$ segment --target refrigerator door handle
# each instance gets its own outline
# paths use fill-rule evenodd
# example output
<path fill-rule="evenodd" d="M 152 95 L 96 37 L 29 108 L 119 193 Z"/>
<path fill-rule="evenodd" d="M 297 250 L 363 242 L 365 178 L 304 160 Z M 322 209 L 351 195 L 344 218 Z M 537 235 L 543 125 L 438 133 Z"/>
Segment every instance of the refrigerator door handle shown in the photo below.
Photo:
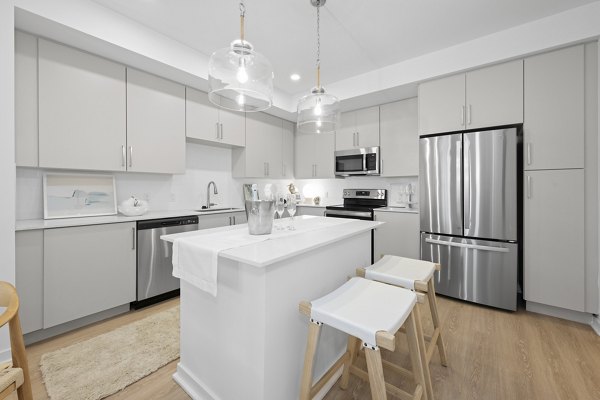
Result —
<path fill-rule="evenodd" d="M 462 163 L 463 163 L 462 158 L 462 134 L 460 139 L 457 142 L 457 156 L 456 160 L 457 164 L 456 169 L 456 181 L 457 183 L 461 182 L 463 178 Z M 458 183 L 455 191 L 456 193 L 456 205 L 460 208 L 463 202 L 461 190 L 462 190 Z M 459 210 L 458 215 L 462 214 L 462 209 Z M 464 219 L 464 215 L 463 218 L 458 219 Z"/>
<path fill-rule="evenodd" d="M 436 244 L 448 246 L 453 247 L 465 248 L 470 249 L 487 251 L 507 253 L 511 251 L 509 248 L 489 246 L 471 244 L 463 243 L 450 242 L 442 240 L 432 239 L 428 238 L 424 241 L 431 244 Z"/>
<path fill-rule="evenodd" d="M 464 227 L 465 231 L 470 230 L 471 229 L 472 213 L 472 200 L 471 196 L 472 184 L 472 165 L 470 155 L 471 144 L 469 140 L 468 136 L 465 135 L 463 139 L 465 143 L 464 144 L 464 166 L 466 173 L 464 179 L 465 190 L 464 205 L 465 212 L 464 217 Z M 465 232 L 466 236 L 469 232 Z"/>

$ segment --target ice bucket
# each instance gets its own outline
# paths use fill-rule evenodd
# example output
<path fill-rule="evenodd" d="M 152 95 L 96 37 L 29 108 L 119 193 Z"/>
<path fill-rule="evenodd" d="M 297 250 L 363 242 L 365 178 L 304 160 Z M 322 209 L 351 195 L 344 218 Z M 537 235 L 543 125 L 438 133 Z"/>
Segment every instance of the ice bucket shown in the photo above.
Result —
<path fill-rule="evenodd" d="M 274 215 L 274 208 L 275 200 L 245 200 L 245 207 L 247 216 L 249 232 L 252 235 L 270 234 L 272 230 Z"/>

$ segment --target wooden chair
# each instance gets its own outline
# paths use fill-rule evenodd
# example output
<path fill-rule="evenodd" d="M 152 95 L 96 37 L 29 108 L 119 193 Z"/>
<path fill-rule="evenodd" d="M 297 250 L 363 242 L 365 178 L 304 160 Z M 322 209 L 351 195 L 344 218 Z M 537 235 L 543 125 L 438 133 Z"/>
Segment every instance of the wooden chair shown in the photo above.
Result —
<path fill-rule="evenodd" d="M 388 392 L 399 398 L 416 400 L 427 397 L 425 387 L 432 385 L 424 371 L 424 342 L 419 339 L 420 319 L 416 302 L 425 298 L 411 291 L 358 277 L 354 277 L 337 289 L 325 296 L 310 303 L 305 301 L 300 303 L 300 311 L 310 319 L 306 352 L 300 390 L 300 400 L 309 400 L 315 396 L 343 365 L 343 371 L 340 386 L 344 390 L 348 387 L 350 373 L 370 382 L 371 393 L 374 400 L 386 400 Z M 320 330 L 324 323 L 349 335 L 347 350 L 317 383 L 313 384 L 313 366 Z M 412 372 L 381 359 L 380 347 L 394 352 L 396 346 L 396 333 L 405 322 L 408 340 Z M 412 394 L 384 381 L 383 366 L 408 376 L 414 379 L 416 386 Z M 354 364 L 361 343 L 364 350 L 367 364 L 367 372 Z"/>
<path fill-rule="evenodd" d="M 9 324 L 9 330 L 12 358 L 12 368 L 9 363 L 0 366 L 0 399 L 4 399 L 16 390 L 17 394 L 19 400 L 33 400 L 32 392 L 27 359 L 19 317 L 18 313 L 19 305 L 19 300 L 15 287 L 8 283 L 0 281 L 0 307 L 6 307 L 6 310 L 0 316 L 0 327 Z"/>
<path fill-rule="evenodd" d="M 374 264 L 366 268 L 358 268 L 356 272 L 358 276 L 418 291 L 426 294 L 430 308 L 434 330 L 433 335 L 429 338 L 429 345 L 426 352 L 428 365 L 433 355 L 436 345 L 439 353 L 441 364 L 447 367 L 447 359 L 445 347 L 442 336 L 442 331 L 441 323 L 438 311 L 433 279 L 433 275 L 436 270 L 440 271 L 440 264 L 419 260 L 412 259 L 389 255 L 386 255 Z"/>

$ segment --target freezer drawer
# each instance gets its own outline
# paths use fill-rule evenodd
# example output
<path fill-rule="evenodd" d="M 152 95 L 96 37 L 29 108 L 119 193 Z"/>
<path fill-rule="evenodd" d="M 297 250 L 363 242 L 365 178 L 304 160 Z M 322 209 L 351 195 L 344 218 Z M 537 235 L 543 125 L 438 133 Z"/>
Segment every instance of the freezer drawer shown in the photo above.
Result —
<path fill-rule="evenodd" d="M 435 284 L 437 293 L 477 303 L 510 310 L 516 310 L 517 298 L 518 244 L 478 240 L 421 233 L 421 259 L 441 264 L 441 271 L 435 273 Z"/>

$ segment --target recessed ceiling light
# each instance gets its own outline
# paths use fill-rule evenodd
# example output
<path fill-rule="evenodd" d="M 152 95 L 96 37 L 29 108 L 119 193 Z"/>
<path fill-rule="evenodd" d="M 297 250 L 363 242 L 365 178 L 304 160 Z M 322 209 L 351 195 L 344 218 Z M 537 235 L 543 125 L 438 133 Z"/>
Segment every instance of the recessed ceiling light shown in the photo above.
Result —
<path fill-rule="evenodd" d="M 299 74 L 298 74 L 295 73 L 290 75 L 290 79 L 293 81 L 297 81 L 301 78 Z"/>

